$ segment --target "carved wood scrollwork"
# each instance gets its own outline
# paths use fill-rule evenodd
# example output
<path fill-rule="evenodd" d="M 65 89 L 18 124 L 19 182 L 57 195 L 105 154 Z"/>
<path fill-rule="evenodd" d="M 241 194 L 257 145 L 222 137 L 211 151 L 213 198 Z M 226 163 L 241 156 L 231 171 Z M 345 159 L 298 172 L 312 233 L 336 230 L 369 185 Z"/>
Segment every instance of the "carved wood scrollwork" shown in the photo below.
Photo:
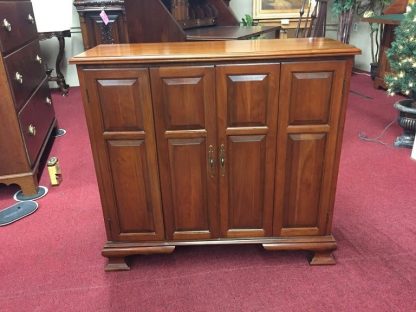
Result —
<path fill-rule="evenodd" d="M 112 27 L 111 23 L 110 23 L 106 25 L 103 23 L 102 22 L 101 27 L 102 43 L 107 44 L 112 44 L 114 43 L 114 39 L 112 35 Z"/>

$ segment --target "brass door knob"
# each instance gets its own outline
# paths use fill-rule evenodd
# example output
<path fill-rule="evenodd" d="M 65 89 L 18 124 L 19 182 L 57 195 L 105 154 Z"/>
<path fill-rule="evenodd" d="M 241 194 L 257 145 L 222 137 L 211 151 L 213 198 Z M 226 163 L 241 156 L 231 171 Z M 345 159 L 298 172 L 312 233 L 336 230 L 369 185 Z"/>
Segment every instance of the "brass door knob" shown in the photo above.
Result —
<path fill-rule="evenodd" d="M 19 82 L 21 84 L 23 84 L 23 75 L 18 72 L 16 72 L 15 75 L 15 80 Z"/>
<path fill-rule="evenodd" d="M 32 15 L 30 14 L 28 14 L 27 20 L 32 24 L 34 24 L 35 21 Z"/>
<path fill-rule="evenodd" d="M 42 58 L 38 55 L 36 55 L 36 60 L 35 58 L 36 62 L 38 62 L 40 64 L 42 64 Z"/>
<path fill-rule="evenodd" d="M 30 124 L 28 127 L 28 131 L 29 135 L 34 136 L 36 135 L 36 127 L 34 125 Z"/>
<path fill-rule="evenodd" d="M 50 97 L 46 97 L 45 101 L 48 105 L 52 105 L 52 101 Z"/>
<path fill-rule="evenodd" d="M 8 19 L 3 19 L 3 27 L 9 32 L 11 32 L 12 28 L 11 24 L 6 20 Z"/>

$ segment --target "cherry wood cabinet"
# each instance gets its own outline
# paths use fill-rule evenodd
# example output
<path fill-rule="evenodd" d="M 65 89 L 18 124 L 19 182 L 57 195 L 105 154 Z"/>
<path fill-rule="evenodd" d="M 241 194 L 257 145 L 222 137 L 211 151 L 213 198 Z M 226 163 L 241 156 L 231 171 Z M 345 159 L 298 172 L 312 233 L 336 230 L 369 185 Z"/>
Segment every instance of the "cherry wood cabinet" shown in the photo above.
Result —
<path fill-rule="evenodd" d="M 143 44 L 97 47 L 73 58 L 71 62 L 77 64 L 103 208 L 108 240 L 102 254 L 110 259 L 106 270 L 128 270 L 124 257 L 135 254 L 170 253 L 179 245 L 212 244 L 262 244 L 266 250 L 307 250 L 315 252 L 310 264 L 334 264 L 332 253 L 336 246 L 331 227 L 345 110 L 354 55 L 359 53 L 359 49 L 328 39 L 312 39 L 269 40 L 236 42 Z"/>
<path fill-rule="evenodd" d="M 73 4 L 78 12 L 83 40 L 84 49 L 89 49 L 97 45 L 102 44 L 125 43 L 129 43 L 124 4 L 124 0 L 74 0 Z M 104 9 L 108 17 L 108 22 L 106 25 L 100 15 L 100 14 Z"/>

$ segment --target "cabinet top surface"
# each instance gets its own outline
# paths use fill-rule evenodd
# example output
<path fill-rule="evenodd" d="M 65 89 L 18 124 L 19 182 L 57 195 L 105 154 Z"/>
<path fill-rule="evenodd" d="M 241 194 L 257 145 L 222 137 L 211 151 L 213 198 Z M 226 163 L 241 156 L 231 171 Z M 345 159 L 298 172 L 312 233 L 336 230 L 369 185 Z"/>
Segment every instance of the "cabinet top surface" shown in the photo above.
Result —
<path fill-rule="evenodd" d="M 326 38 L 302 38 L 300 39 L 274 39 L 252 40 L 219 41 L 203 42 L 189 42 L 126 44 L 100 45 L 84 52 L 70 59 L 70 64 L 106 64 L 131 63 L 190 62 L 188 61 L 198 62 L 224 60 L 246 60 L 303 57 L 338 56 L 353 56 L 361 53 L 361 50 L 351 45 L 344 44 L 338 41 Z"/>

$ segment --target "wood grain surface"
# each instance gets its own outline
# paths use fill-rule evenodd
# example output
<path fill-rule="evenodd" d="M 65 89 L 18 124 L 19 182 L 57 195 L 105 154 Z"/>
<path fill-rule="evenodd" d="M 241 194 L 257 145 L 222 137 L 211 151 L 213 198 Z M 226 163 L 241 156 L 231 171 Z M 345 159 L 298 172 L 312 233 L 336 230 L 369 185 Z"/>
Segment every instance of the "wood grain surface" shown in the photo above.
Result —
<path fill-rule="evenodd" d="M 220 41 L 216 42 L 186 42 L 164 43 L 128 44 L 101 45 L 80 54 L 70 59 L 70 64 L 106 64 L 129 63 L 139 63 L 182 62 L 185 60 L 195 62 L 205 62 L 211 60 L 227 60 L 234 59 L 249 60 L 260 59 L 264 60 L 276 58 L 312 57 L 329 56 L 350 56 L 360 54 L 361 50 L 351 45 L 344 44 L 338 41 L 326 38 L 301 38 L 299 39 L 279 39 Z"/>

